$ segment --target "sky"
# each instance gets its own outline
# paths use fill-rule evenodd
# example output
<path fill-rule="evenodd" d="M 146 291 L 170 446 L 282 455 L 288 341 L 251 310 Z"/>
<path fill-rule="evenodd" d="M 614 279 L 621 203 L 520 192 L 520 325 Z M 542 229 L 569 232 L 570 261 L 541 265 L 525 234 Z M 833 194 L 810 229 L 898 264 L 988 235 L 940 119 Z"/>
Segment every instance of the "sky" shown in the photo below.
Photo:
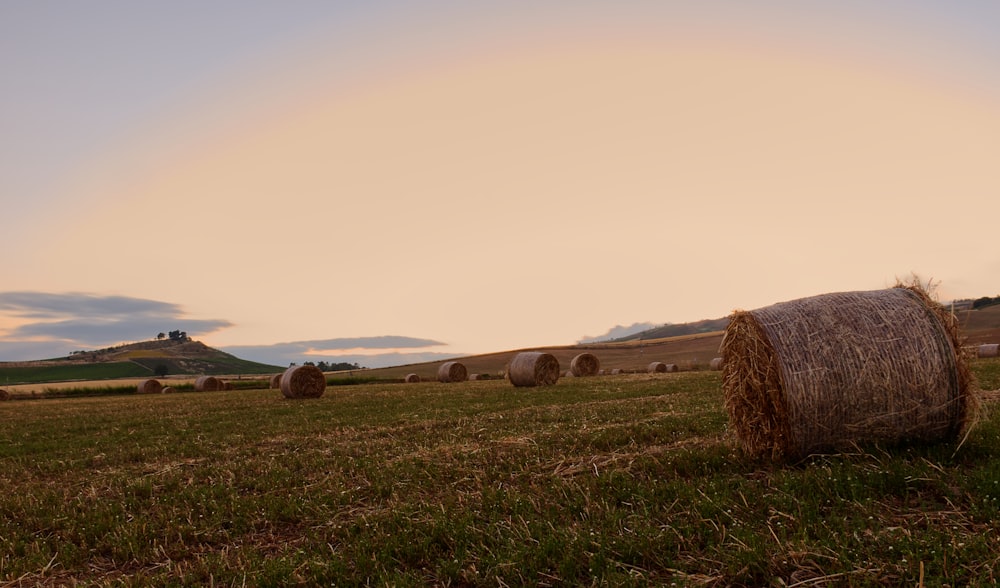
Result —
<path fill-rule="evenodd" d="M 881 289 L 916 274 L 944 300 L 1000 294 L 1000 172 L 1000 5 L 992 0 L 688 1 L 261 1 L 6 0 L 0 3 L 0 247 L 0 361 L 37 359 L 146 339 L 174 330 L 245 358 L 273 364 L 320 360 L 376 367 L 506 350 L 573 343 L 631 326 L 689 322 L 826 292 Z"/>

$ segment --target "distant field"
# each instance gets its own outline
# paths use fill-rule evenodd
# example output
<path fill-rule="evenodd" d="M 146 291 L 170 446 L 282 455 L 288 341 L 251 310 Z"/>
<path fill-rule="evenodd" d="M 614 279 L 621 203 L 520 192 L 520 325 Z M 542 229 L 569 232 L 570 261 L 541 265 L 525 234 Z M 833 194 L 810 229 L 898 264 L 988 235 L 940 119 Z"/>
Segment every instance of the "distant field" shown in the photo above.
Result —
<path fill-rule="evenodd" d="M 664 585 L 749 586 L 772 585 L 993 585 L 1000 566 L 1000 407 L 987 395 L 981 420 L 963 444 L 872 446 L 787 466 L 743 458 L 728 435 L 718 371 L 564 379 L 548 389 L 516 389 L 503 381 L 336 386 L 317 400 L 288 401 L 273 389 L 0 403 L 0 586 L 310 585 L 365 586 Z M 984 388 L 1000 389 L 1000 360 L 977 360 L 972 366 Z"/>

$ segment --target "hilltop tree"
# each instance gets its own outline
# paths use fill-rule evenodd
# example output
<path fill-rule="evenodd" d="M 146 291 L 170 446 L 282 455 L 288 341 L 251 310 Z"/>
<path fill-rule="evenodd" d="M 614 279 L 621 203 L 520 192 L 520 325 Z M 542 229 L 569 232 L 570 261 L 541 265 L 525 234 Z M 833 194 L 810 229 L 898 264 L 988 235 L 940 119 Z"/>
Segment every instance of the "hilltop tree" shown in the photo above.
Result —
<path fill-rule="evenodd" d="M 169 337 L 171 341 L 177 341 L 184 342 L 188 340 L 188 337 L 186 332 L 178 330 L 174 330 L 169 332 Z"/>
<path fill-rule="evenodd" d="M 162 332 L 161 332 L 157 334 L 156 339 L 158 340 L 162 340 L 166 338 L 166 334 Z"/>

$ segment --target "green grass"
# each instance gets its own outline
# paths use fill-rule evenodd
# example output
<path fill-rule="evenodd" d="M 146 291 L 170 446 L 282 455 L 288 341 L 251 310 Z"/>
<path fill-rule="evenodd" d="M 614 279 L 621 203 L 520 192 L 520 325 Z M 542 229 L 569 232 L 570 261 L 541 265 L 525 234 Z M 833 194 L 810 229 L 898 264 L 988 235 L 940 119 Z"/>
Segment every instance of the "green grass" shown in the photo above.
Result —
<path fill-rule="evenodd" d="M 152 370 L 130 361 L 121 362 L 68 365 L 45 365 L 22 367 L 0 367 L 0 381 L 3 385 L 29 383 L 37 383 L 78 380 L 96 380 L 151 376 Z"/>
<path fill-rule="evenodd" d="M 174 585 L 550 585 L 884 585 L 917 584 L 922 563 L 927 585 L 990 585 L 1000 562 L 1000 413 L 987 404 L 982 421 L 957 452 L 954 444 L 872 447 L 788 466 L 745 459 L 728 439 L 718 372 L 659 375 L 568 379 L 545 389 L 515 389 L 503 381 L 335 386 L 317 400 L 289 401 L 276 391 L 246 390 L 149 396 L 120 396 L 0 403 L 0 583 L 151 586 Z M 976 362 L 977 377 L 990 377 L 999 362 Z"/>

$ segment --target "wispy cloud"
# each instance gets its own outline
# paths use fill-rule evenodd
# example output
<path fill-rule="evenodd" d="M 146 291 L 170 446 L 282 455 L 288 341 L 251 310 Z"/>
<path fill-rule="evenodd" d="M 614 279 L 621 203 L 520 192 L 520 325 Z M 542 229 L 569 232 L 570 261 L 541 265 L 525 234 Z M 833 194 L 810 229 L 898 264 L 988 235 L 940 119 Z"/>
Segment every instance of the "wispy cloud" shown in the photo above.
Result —
<path fill-rule="evenodd" d="M 0 293 L 0 360 L 13 361 L 63 356 L 74 350 L 98 348 L 126 341 L 153 339 L 159 332 L 180 330 L 192 337 L 207 334 L 233 325 L 229 321 L 220 319 L 194 319 L 186 317 L 182 307 L 173 303 L 123 296 L 104 296 L 81 292 L 61 293 L 16 291 Z"/>

